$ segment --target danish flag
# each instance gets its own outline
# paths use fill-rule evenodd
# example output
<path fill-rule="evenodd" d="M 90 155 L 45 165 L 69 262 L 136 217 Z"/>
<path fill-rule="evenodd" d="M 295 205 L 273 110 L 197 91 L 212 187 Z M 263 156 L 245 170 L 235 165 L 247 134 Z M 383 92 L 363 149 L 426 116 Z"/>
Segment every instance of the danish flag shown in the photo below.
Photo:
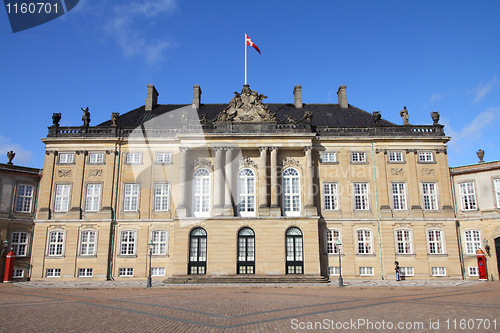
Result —
<path fill-rule="evenodd" d="M 261 54 L 260 50 L 253 42 L 248 36 L 249 35 L 245 34 L 246 45 L 249 46 L 251 46 L 256 49 L 259 53 L 260 54 Z"/>

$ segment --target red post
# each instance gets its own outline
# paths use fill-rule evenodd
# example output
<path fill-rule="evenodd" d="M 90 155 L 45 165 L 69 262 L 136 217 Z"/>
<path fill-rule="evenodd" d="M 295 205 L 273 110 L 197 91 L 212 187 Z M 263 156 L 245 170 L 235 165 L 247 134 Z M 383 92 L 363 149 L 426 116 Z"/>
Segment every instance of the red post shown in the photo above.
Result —
<path fill-rule="evenodd" d="M 485 281 L 489 278 L 487 277 L 486 262 L 485 253 L 480 249 L 478 249 L 476 253 L 477 257 L 478 266 L 479 276 L 479 280 L 485 280 Z"/>
<path fill-rule="evenodd" d="M 6 256 L 6 260 L 4 276 L 4 283 L 7 282 L 11 282 L 12 280 L 14 264 L 14 258 L 15 256 L 13 251 L 11 250 Z"/>

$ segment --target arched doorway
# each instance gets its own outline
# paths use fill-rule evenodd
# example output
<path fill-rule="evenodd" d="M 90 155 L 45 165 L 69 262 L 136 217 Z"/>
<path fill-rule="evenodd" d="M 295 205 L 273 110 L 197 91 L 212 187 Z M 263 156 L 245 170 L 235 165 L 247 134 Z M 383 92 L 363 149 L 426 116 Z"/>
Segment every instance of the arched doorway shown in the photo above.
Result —
<path fill-rule="evenodd" d="M 255 274 L 255 236 L 254 231 L 250 228 L 246 227 L 241 229 L 238 233 L 238 261 L 237 274 Z"/>
<path fill-rule="evenodd" d="M 207 245 L 207 235 L 206 231 L 202 228 L 196 228 L 191 231 L 190 236 L 189 260 L 188 269 L 188 274 L 197 275 L 202 274 L 206 274 L 206 267 Z"/>
<path fill-rule="evenodd" d="M 303 265 L 304 267 L 303 258 L 303 240 L 302 233 L 300 229 L 296 227 L 290 227 L 286 232 L 286 274 L 303 274 Z"/>

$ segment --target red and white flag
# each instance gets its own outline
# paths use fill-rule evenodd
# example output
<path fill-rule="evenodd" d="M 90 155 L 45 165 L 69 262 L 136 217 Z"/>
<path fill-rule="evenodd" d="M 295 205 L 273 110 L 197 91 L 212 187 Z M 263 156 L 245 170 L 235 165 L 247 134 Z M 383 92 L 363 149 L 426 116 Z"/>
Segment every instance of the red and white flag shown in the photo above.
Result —
<path fill-rule="evenodd" d="M 251 46 L 256 49 L 259 53 L 260 54 L 261 54 L 260 50 L 253 42 L 248 36 L 249 35 L 245 34 L 246 45 L 249 46 Z"/>

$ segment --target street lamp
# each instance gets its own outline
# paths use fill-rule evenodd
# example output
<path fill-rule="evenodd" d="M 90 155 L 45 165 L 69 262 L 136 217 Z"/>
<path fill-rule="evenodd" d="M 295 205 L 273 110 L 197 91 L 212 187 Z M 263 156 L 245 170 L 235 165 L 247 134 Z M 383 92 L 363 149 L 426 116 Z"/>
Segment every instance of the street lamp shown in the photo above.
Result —
<path fill-rule="evenodd" d="M 338 239 L 336 243 L 338 249 L 339 257 L 339 287 L 343 287 L 342 269 L 341 258 L 341 252 L 340 247 L 342 244 L 339 239 Z"/>
<path fill-rule="evenodd" d="M 152 272 L 151 261 L 153 248 L 154 242 L 153 244 L 152 238 L 148 244 L 149 248 L 149 270 L 147 282 L 147 288 L 151 288 L 152 286 Z"/>
<path fill-rule="evenodd" d="M 489 257 L 490 255 L 491 257 L 490 252 L 490 246 L 488 245 L 488 241 L 485 237 L 483 240 L 483 241 L 485 249 Z"/>

